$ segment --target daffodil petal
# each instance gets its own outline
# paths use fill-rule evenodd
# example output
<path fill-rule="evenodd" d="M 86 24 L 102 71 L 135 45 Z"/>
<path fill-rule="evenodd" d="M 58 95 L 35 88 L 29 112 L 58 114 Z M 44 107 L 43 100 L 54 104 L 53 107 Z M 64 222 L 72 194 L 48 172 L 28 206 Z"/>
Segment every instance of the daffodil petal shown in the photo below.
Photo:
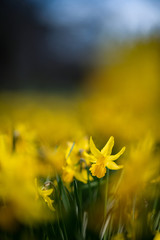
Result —
<path fill-rule="evenodd" d="M 106 167 L 109 169 L 113 170 L 117 170 L 123 168 L 123 165 L 118 165 L 114 162 L 113 161 L 109 161 L 106 163 Z"/>
<path fill-rule="evenodd" d="M 108 156 L 107 158 L 109 161 L 113 161 L 118 159 L 124 152 L 126 148 L 124 146 L 117 154 Z"/>
<path fill-rule="evenodd" d="M 50 210 L 55 211 L 55 210 L 52 204 L 54 201 L 52 200 L 48 197 L 47 197 L 44 199 L 50 209 Z"/>
<path fill-rule="evenodd" d="M 92 154 L 97 158 L 98 158 L 102 156 L 101 152 L 97 149 L 93 141 L 92 137 L 90 137 L 90 149 Z"/>
<path fill-rule="evenodd" d="M 40 190 L 40 192 L 41 196 L 46 197 L 50 195 L 51 195 L 51 194 L 53 191 L 53 189 L 49 189 L 45 190 Z"/>
<path fill-rule="evenodd" d="M 74 173 L 74 171 L 71 167 L 67 166 L 63 168 L 63 172 L 62 177 L 64 182 L 68 182 L 69 183 L 73 181 Z"/>
<path fill-rule="evenodd" d="M 114 145 L 114 138 L 115 137 L 111 136 L 106 144 L 101 151 L 101 153 L 105 156 L 110 155 L 112 151 L 112 149 Z"/>
<path fill-rule="evenodd" d="M 86 169 L 85 169 L 83 170 L 81 171 L 83 172 L 76 172 L 75 174 L 75 178 L 80 181 L 86 184 L 88 180 L 88 174 Z M 89 176 L 89 179 L 90 181 L 93 180 L 91 176 Z"/>
<path fill-rule="evenodd" d="M 96 163 L 96 158 L 92 155 L 89 154 L 85 152 L 83 154 L 86 160 L 87 160 L 92 163 Z"/>
<path fill-rule="evenodd" d="M 69 156 L 66 161 L 67 165 L 71 166 L 75 164 L 73 162 L 70 157 L 71 156 Z"/>

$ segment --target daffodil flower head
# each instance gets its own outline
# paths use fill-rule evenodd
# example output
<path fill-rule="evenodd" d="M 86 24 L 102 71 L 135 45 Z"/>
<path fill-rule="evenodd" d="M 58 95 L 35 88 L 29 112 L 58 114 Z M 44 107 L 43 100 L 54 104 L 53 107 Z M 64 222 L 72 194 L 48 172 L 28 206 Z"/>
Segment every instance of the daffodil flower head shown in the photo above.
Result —
<path fill-rule="evenodd" d="M 47 189 L 43 188 L 39 190 L 40 195 L 42 196 L 44 200 L 47 204 L 50 209 L 50 210 L 55 211 L 55 210 L 52 204 L 54 202 L 49 196 L 52 194 L 53 190 L 54 189 Z"/>
<path fill-rule="evenodd" d="M 85 138 L 80 139 L 78 143 L 75 144 L 71 142 L 68 142 L 68 147 L 66 153 L 66 165 L 62 168 L 63 170 L 62 177 L 63 181 L 67 183 L 71 183 L 73 181 L 74 177 L 79 181 L 84 182 L 82 183 L 87 183 L 88 179 L 88 173 L 86 167 L 91 164 L 90 163 L 89 161 L 86 161 L 85 154 L 89 149 L 88 138 L 85 137 Z M 93 179 L 90 175 L 89 178 L 90 182 Z"/>
<path fill-rule="evenodd" d="M 91 163 L 92 161 L 92 167 L 91 165 L 90 170 L 93 176 L 98 176 L 96 177 L 101 178 L 105 176 L 106 171 L 106 167 L 109 169 L 113 170 L 117 170 L 123 168 L 123 165 L 117 165 L 114 161 L 118 159 L 124 152 L 125 151 L 125 147 L 122 148 L 117 154 L 113 155 L 111 155 L 112 149 L 114 145 L 114 138 L 112 135 L 106 144 L 101 151 L 98 150 L 93 141 L 92 137 L 90 137 L 90 150 L 92 154 L 93 155 L 88 154 L 86 155 L 90 160 Z"/>
<path fill-rule="evenodd" d="M 50 209 L 50 210 L 55 211 L 55 210 L 52 204 L 53 204 L 54 201 L 50 198 L 50 196 L 53 192 L 53 189 L 52 188 L 48 189 L 44 186 L 42 187 L 38 187 L 37 178 L 35 178 L 36 195 L 36 200 L 40 199 L 39 198 L 40 195 L 47 204 Z"/>

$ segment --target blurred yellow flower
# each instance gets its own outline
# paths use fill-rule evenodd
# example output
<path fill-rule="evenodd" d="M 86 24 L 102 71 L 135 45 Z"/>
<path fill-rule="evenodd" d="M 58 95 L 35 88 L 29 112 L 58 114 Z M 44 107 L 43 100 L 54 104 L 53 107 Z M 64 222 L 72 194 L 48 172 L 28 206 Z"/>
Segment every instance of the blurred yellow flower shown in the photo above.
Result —
<path fill-rule="evenodd" d="M 49 197 L 53 192 L 53 188 L 49 189 L 48 190 L 45 186 L 39 187 L 37 182 L 37 178 L 35 178 L 36 195 L 36 200 L 40 199 L 39 198 L 40 195 L 47 204 L 50 209 L 50 210 L 55 211 L 55 210 L 52 204 L 53 204 L 54 201 Z"/>
<path fill-rule="evenodd" d="M 83 163 L 88 165 L 89 163 L 90 165 L 90 162 L 86 162 L 85 155 L 84 156 L 85 151 L 88 151 L 89 149 L 88 138 L 86 137 L 84 137 L 82 138 L 74 144 L 73 142 L 68 142 L 68 147 L 66 151 L 66 157 L 67 161 L 66 159 L 67 164 L 77 164 L 83 160 Z"/>
<path fill-rule="evenodd" d="M 160 240 L 160 232 L 157 232 L 154 238 L 154 240 Z"/>
<path fill-rule="evenodd" d="M 12 135 L 0 134 L 0 195 L 0 199 L 1 203 L 0 208 L 0 215 L 5 216 L 5 220 L 2 222 L 0 219 L 0 226 L 7 228 L 11 225 L 17 222 L 27 223 L 31 223 L 38 222 L 51 219 L 51 215 L 49 209 L 48 212 L 44 206 L 43 207 L 42 201 L 35 201 L 35 189 L 34 182 L 34 178 L 41 175 L 41 168 L 39 168 L 39 162 L 33 153 L 37 151 L 30 151 L 29 144 L 31 143 L 27 143 L 23 140 L 26 147 L 17 149 L 12 150 Z M 50 204 L 48 199 L 45 200 L 48 200 L 48 204 Z M 35 145 L 33 145 L 34 150 Z"/>
<path fill-rule="evenodd" d="M 98 150 L 95 145 L 92 139 L 92 137 L 90 137 L 90 148 L 92 155 L 86 154 L 92 163 L 93 163 L 91 167 L 90 166 L 90 170 L 93 176 L 97 176 L 99 178 L 103 178 L 101 177 L 105 176 L 106 171 L 106 167 L 109 169 L 113 170 L 117 170 L 123 168 L 123 165 L 118 165 L 114 162 L 113 161 L 118 159 L 124 152 L 125 151 L 125 147 L 122 148 L 117 154 L 113 155 L 111 155 L 112 149 L 114 145 L 114 139 L 112 135 L 106 144 L 101 151 Z"/>
<path fill-rule="evenodd" d="M 86 169 L 80 169 L 80 166 L 68 165 L 67 166 L 63 168 L 63 173 L 62 178 L 63 176 L 63 181 L 67 183 L 71 183 L 73 181 L 74 177 L 79 181 L 84 182 L 82 183 L 87 183 L 88 179 L 88 174 Z"/>
<path fill-rule="evenodd" d="M 53 191 L 53 189 L 47 189 L 41 188 L 43 189 L 39 189 L 39 193 L 43 198 L 44 200 L 47 204 L 49 208 L 53 211 L 55 211 L 55 210 L 52 204 L 53 204 L 54 201 L 49 197 L 52 193 Z"/>
<path fill-rule="evenodd" d="M 63 168 L 63 175 L 62 175 L 64 182 L 70 183 L 71 182 L 72 182 L 74 177 L 78 180 L 84 183 L 87 183 L 88 179 L 88 175 L 86 167 L 91 163 L 85 158 L 85 154 L 84 154 L 89 148 L 88 144 L 88 140 L 86 137 L 81 139 L 75 144 L 71 142 L 68 143 L 68 148 L 66 152 L 66 164 Z M 90 179 L 91 181 L 91 178 Z"/>
<path fill-rule="evenodd" d="M 133 145 L 129 148 L 127 157 L 128 159 L 125 164 L 125 171 L 122 179 L 119 186 L 118 193 L 121 197 L 124 196 L 124 201 L 126 201 L 126 196 L 130 194 L 134 196 L 136 194 L 143 191 L 147 184 L 154 183 L 158 183 L 159 171 L 159 153 L 155 151 L 155 139 L 149 134 L 147 134 L 147 136 L 136 144 Z M 150 196 L 151 193 L 151 189 L 153 188 L 148 188 L 148 192 Z M 136 172 L 136 176 L 135 178 L 135 174 Z"/>
<path fill-rule="evenodd" d="M 124 240 L 124 237 L 122 233 L 118 233 L 118 234 L 112 237 L 111 240 Z"/>
<path fill-rule="evenodd" d="M 13 132 L 13 141 L 12 145 L 13 151 L 16 151 L 18 153 L 25 153 L 34 156 L 36 156 L 37 151 L 36 150 L 36 143 L 35 145 L 36 139 L 37 137 L 35 132 L 24 124 L 20 123 L 16 125 Z"/>

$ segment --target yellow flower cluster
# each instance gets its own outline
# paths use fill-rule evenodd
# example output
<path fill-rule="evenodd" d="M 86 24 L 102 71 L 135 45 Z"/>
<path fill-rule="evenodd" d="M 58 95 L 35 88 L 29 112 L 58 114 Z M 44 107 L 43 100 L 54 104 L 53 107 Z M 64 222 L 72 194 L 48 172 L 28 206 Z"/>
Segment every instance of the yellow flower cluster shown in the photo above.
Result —
<path fill-rule="evenodd" d="M 51 183 L 46 185 L 46 179 L 56 179 L 57 174 L 61 176 L 67 187 L 75 179 L 85 184 L 89 181 L 93 181 L 93 176 L 100 178 L 104 177 L 107 168 L 116 170 L 121 168 L 124 166 L 119 166 L 112 161 L 120 157 L 123 153 L 125 149 L 124 147 L 117 155 L 110 155 L 114 144 L 114 138 L 111 137 L 101 152 L 94 145 L 92 138 L 90 138 L 90 145 L 87 136 L 74 143 L 69 141 L 65 146 L 55 147 L 48 146 L 43 143 L 38 142 L 37 133 L 30 131 L 25 125 L 21 124 L 16 127 L 14 131 L 7 134 L 0 134 L 0 198 L 3 203 L 0 207 L 0 211 L 5 217 L 2 224 L 0 220 L 0 225 L 5 225 L 5 218 L 8 225 L 8 218 L 13 217 L 12 221 L 16 220 L 24 222 L 38 221 L 51 218 L 49 210 L 55 211 L 54 200 L 54 188 Z M 42 184 L 37 180 L 41 178 L 45 179 Z M 46 209 L 45 202 L 48 206 L 48 212 Z M 88 173 L 90 168 L 92 175 Z"/>
<path fill-rule="evenodd" d="M 159 163 L 160 153 L 159 149 L 160 135 L 160 123 L 159 92 L 160 86 L 158 70 L 159 66 L 158 55 L 159 43 L 140 43 L 135 47 L 124 52 L 123 60 L 100 68 L 88 81 L 84 81 L 84 93 L 83 98 L 78 94 L 72 98 L 68 99 L 56 96 L 17 93 L 5 93 L 0 95 L 0 228 L 5 229 L 14 228 L 17 223 L 26 224 L 55 220 L 58 211 L 65 211 L 64 201 L 68 197 L 73 204 L 78 220 L 77 227 L 82 222 L 79 233 L 81 232 L 83 224 L 83 237 L 75 236 L 81 239 L 85 239 L 86 229 L 90 231 L 97 231 L 97 222 L 104 222 L 101 233 L 101 240 L 107 231 L 111 239 L 126 239 L 135 239 L 138 234 L 142 237 L 142 229 L 146 230 L 147 223 L 152 238 L 159 239 L 159 194 Z M 61 239 L 66 239 L 63 220 L 67 219 L 66 213 L 65 217 L 59 221 L 63 227 Z M 107 169 L 115 170 L 122 169 L 121 171 L 117 171 L 106 174 Z M 117 142 L 115 153 L 113 148 L 114 144 L 114 136 Z M 96 140 L 96 145 L 91 137 L 90 140 L 85 136 L 93 136 Z M 61 210 L 58 204 L 63 203 Z M 76 196 L 80 190 L 80 196 Z M 81 206 L 85 200 L 85 206 Z M 123 160 L 119 159 L 123 155 Z M 114 161 L 118 160 L 118 164 Z"/>

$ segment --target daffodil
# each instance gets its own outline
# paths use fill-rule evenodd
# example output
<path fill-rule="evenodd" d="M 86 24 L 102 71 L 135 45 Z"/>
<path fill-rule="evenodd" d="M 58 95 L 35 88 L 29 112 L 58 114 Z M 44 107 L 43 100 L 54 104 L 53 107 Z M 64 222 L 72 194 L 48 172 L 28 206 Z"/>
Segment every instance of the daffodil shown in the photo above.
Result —
<path fill-rule="evenodd" d="M 49 196 L 52 194 L 53 190 L 54 189 L 45 189 L 43 188 L 39 190 L 40 195 L 42 196 L 44 200 L 47 204 L 50 209 L 50 210 L 55 211 L 55 210 L 52 204 L 54 202 Z"/>
<path fill-rule="evenodd" d="M 74 177 L 79 181 L 84 182 L 82 183 L 87 183 L 88 179 L 88 173 L 86 168 L 90 163 L 85 157 L 84 153 L 89 149 L 88 143 L 88 139 L 86 137 L 81 139 L 75 144 L 71 142 L 68 143 L 68 147 L 66 153 L 66 164 L 63 168 L 63 172 L 62 177 L 64 182 L 69 183 L 70 183 L 73 181 Z M 92 178 L 93 177 L 89 176 L 89 179 L 92 180 Z"/>
<path fill-rule="evenodd" d="M 160 232 L 157 232 L 153 240 L 160 240 Z"/>
<path fill-rule="evenodd" d="M 106 144 L 101 151 L 98 150 L 94 143 L 92 139 L 92 137 L 90 137 L 90 150 L 92 154 L 92 155 L 86 153 L 86 158 L 87 156 L 91 163 L 92 161 L 92 167 L 91 165 L 90 170 L 93 176 L 98 176 L 96 177 L 101 178 L 104 176 L 105 176 L 106 171 L 106 167 L 109 169 L 113 170 L 117 170 L 123 168 L 123 165 L 117 165 L 114 161 L 118 159 L 124 152 L 125 151 L 125 147 L 122 148 L 117 154 L 113 155 L 111 155 L 112 149 L 114 145 L 114 139 L 112 135 Z"/>
<path fill-rule="evenodd" d="M 63 172 L 62 177 L 64 182 L 67 183 L 71 183 L 73 181 L 74 177 L 79 181 L 80 181 L 86 184 L 88 180 L 88 174 L 86 169 L 81 169 L 81 166 L 79 165 L 76 166 L 72 165 L 65 165 L 67 166 L 63 167 Z M 90 182 L 92 179 L 92 178 L 90 175 L 89 178 Z"/>
<path fill-rule="evenodd" d="M 41 187 L 38 187 L 37 178 L 35 178 L 36 195 L 36 200 L 40 199 L 39 198 L 40 195 L 47 204 L 50 209 L 50 210 L 55 211 L 55 210 L 52 204 L 53 204 L 54 201 L 49 197 L 53 192 L 53 188 L 49 189 L 48 190 L 45 186 Z"/>
<path fill-rule="evenodd" d="M 67 146 L 66 155 L 66 160 L 67 164 L 72 165 L 74 164 L 75 165 L 79 163 L 81 161 L 79 160 L 84 160 L 84 162 L 86 165 L 90 164 L 89 162 L 85 162 L 84 153 L 89 150 L 88 138 L 86 137 L 84 137 L 82 138 L 74 144 L 73 142 L 67 142 L 68 148 Z"/>

